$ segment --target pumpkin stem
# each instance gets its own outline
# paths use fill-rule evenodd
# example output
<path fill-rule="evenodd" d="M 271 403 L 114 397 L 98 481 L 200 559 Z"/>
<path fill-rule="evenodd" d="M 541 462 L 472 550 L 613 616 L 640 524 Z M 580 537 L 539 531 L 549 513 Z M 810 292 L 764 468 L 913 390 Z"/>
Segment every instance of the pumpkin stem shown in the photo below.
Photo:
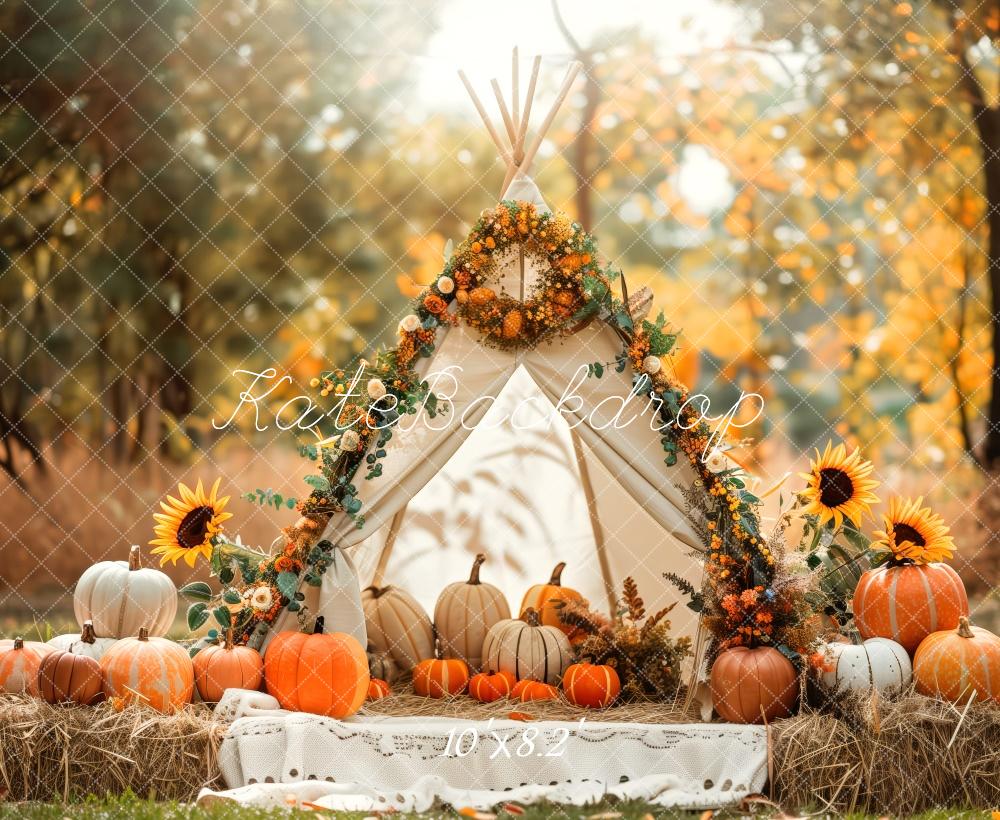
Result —
<path fill-rule="evenodd" d="M 96 635 L 92 620 L 84 620 L 80 637 L 80 642 L 90 644 L 94 644 L 96 641 Z"/>
<path fill-rule="evenodd" d="M 481 565 L 485 562 L 486 558 L 485 554 L 479 553 L 476 557 L 473 564 L 468 582 L 469 585 L 480 585 L 480 577 L 479 577 Z"/>
<path fill-rule="evenodd" d="M 369 592 L 372 594 L 373 598 L 377 599 L 386 592 L 389 588 L 388 586 L 384 587 L 379 587 L 373 584 L 366 588 L 363 592 Z"/>
<path fill-rule="evenodd" d="M 316 618 L 314 625 L 313 634 L 323 634 L 324 630 L 325 620 L 324 616 L 321 615 Z"/>
<path fill-rule="evenodd" d="M 135 571 L 141 568 L 140 555 L 140 545 L 131 545 L 128 562 L 130 571 Z"/>
<path fill-rule="evenodd" d="M 533 608 L 529 607 L 525 611 L 522 618 L 529 626 L 536 627 L 540 626 L 540 621 L 538 612 Z"/>
<path fill-rule="evenodd" d="M 566 566 L 566 562 L 560 562 L 555 566 L 550 579 L 549 584 L 555 586 L 561 586 L 561 575 Z"/>
<path fill-rule="evenodd" d="M 964 638 L 974 638 L 975 636 L 971 629 L 970 623 L 968 617 L 962 615 L 959 619 L 959 624 L 957 630 L 958 635 Z"/>
<path fill-rule="evenodd" d="M 234 630 L 231 626 L 225 631 L 224 648 L 228 650 L 233 648 L 233 642 Z"/>
<path fill-rule="evenodd" d="M 24 645 L 23 638 L 19 636 L 14 639 L 13 645 L 13 649 L 18 650 L 23 649 Z"/>
<path fill-rule="evenodd" d="M 148 641 L 148 629 L 145 627 L 140 627 L 138 633 L 138 640 L 143 641 Z"/>

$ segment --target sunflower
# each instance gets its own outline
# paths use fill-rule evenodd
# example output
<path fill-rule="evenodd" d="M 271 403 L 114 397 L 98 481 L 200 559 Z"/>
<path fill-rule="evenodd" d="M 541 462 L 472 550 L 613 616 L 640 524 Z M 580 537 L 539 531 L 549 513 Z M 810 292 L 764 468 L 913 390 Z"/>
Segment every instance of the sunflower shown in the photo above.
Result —
<path fill-rule="evenodd" d="M 170 560 L 175 564 L 181 556 L 192 568 L 199 554 L 209 559 L 212 550 L 211 540 L 214 535 L 221 531 L 223 522 L 232 517 L 231 513 L 223 512 L 230 497 L 216 498 L 221 479 L 217 479 L 207 495 L 200 480 L 193 492 L 183 483 L 179 484 L 180 500 L 168 495 L 166 502 L 161 501 L 162 513 L 155 513 L 154 518 L 158 523 L 155 528 L 157 538 L 151 542 L 153 554 L 162 554 L 161 566 Z"/>
<path fill-rule="evenodd" d="M 924 564 L 951 559 L 955 547 L 948 528 L 941 517 L 929 508 L 921 506 L 923 498 L 919 497 L 915 500 L 895 497 L 890 501 L 888 511 L 883 515 L 885 530 L 874 533 L 873 548 L 889 551 L 896 562 Z"/>
<path fill-rule="evenodd" d="M 848 455 L 844 443 L 834 448 L 829 441 L 822 455 L 816 450 L 816 460 L 810 464 L 810 472 L 801 475 L 809 484 L 801 495 L 809 502 L 802 512 L 818 515 L 820 527 L 832 519 L 838 528 L 846 518 L 857 526 L 862 515 L 870 511 L 871 505 L 878 502 L 878 498 L 871 492 L 879 483 L 869 478 L 873 468 L 872 463 L 863 459 L 858 448 Z"/>

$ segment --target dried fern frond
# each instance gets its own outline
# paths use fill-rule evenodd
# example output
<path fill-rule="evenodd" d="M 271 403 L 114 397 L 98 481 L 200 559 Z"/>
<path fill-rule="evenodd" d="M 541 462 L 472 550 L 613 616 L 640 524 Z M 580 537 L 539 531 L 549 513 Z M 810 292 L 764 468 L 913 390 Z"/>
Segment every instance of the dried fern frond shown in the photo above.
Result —
<path fill-rule="evenodd" d="M 629 616 L 633 622 L 639 622 L 645 615 L 644 601 L 639 595 L 636 583 L 632 577 L 626 577 L 623 583 L 623 599 Z"/>
<path fill-rule="evenodd" d="M 560 601 L 554 605 L 559 620 L 566 626 L 573 627 L 591 636 L 611 629 L 611 621 L 604 615 L 591 609 L 588 601 L 582 600 Z"/>

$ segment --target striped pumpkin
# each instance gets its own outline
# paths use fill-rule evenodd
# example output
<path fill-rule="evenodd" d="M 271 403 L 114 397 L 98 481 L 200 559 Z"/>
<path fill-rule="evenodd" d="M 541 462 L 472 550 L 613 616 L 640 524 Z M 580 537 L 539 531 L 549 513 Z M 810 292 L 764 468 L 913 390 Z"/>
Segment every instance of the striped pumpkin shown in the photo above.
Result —
<path fill-rule="evenodd" d="M 956 630 L 939 631 L 930 635 L 920 645 L 913 660 L 913 675 L 917 690 L 923 694 L 938 696 L 950 701 L 965 703 L 975 691 L 975 700 L 991 700 L 1000 703 L 1000 638 L 984 629 L 970 626 L 968 619 L 962 616 Z"/>
<path fill-rule="evenodd" d="M 116 638 L 97 638 L 92 621 L 87 620 L 82 623 L 82 628 L 80 634 L 66 634 L 55 637 L 47 642 L 54 650 L 59 650 L 78 655 L 83 655 L 99 661 L 110 647 L 116 642 Z"/>
<path fill-rule="evenodd" d="M 822 651 L 827 662 L 820 674 L 820 682 L 832 691 L 900 690 L 908 686 L 912 677 L 912 668 L 910 658 L 905 649 L 898 643 L 889 639 L 876 637 L 864 641 L 827 643 Z"/>
<path fill-rule="evenodd" d="M 925 565 L 907 564 L 893 567 L 885 566 L 867 571 L 862 576 L 854 593 L 853 610 L 857 629 L 864 638 L 879 637 L 888 638 L 900 644 L 912 655 L 923 639 L 935 631 L 956 629 L 960 616 L 969 616 L 969 605 L 964 585 L 956 572 L 947 564 L 933 563 Z"/>
<path fill-rule="evenodd" d="M 568 700 L 575 705 L 591 708 L 603 708 L 611 704 L 620 695 L 621 687 L 619 677 L 615 669 L 608 665 L 598 665 L 584 662 L 571 665 L 566 671 L 563 677 L 563 688 Z"/>
<path fill-rule="evenodd" d="M 566 635 L 557 627 L 540 625 L 538 612 L 530 607 L 525 612 L 525 620 L 517 619 L 502 620 L 488 632 L 483 649 L 483 662 L 487 668 L 510 672 L 518 679 L 531 679 L 553 684 L 557 684 L 565 669 L 572 662 L 572 650 Z"/>
<path fill-rule="evenodd" d="M 384 680 L 376 678 L 371 678 L 368 687 L 367 696 L 367 700 L 374 701 L 391 696 L 391 689 L 388 683 Z"/>
<path fill-rule="evenodd" d="M 381 587 L 371 586 L 362 591 L 361 598 L 365 617 L 368 641 L 372 650 L 377 653 L 388 653 L 404 671 L 411 671 L 422 659 L 435 656 L 435 644 L 433 628 L 430 618 L 417 601 L 408 593 L 397 587 L 389 586 Z"/>
<path fill-rule="evenodd" d="M 38 682 L 38 673 L 43 659 L 54 649 L 42 643 L 28 642 L 19 637 L 12 640 L 0 642 L 0 692 L 15 694 L 25 693 L 37 697 L 39 693 Z"/>
<path fill-rule="evenodd" d="M 191 702 L 194 689 L 194 675 L 192 662 L 187 651 L 178 644 L 164 638 L 150 636 L 143 626 L 136 637 L 119 640 L 105 653 L 101 660 L 104 693 L 110 698 L 118 698 L 125 702 L 142 702 L 163 713 L 169 713 Z"/>
<path fill-rule="evenodd" d="M 489 703 L 510 696 L 513 688 L 516 684 L 516 680 L 511 673 L 502 671 L 494 673 L 489 671 L 484 671 L 473 676 L 469 683 L 469 693 L 475 700 L 485 703 Z"/>
<path fill-rule="evenodd" d="M 538 681 L 526 679 L 520 681 L 516 684 L 511 692 L 511 697 L 521 702 L 528 702 L 550 700 L 559 700 L 559 691 L 555 686 Z"/>
<path fill-rule="evenodd" d="M 464 691 L 469 682 L 469 670 L 467 665 L 464 661 L 457 659 L 426 659 L 417 664 L 413 671 L 413 687 L 416 694 L 433 698 L 441 698 L 459 694 Z"/>

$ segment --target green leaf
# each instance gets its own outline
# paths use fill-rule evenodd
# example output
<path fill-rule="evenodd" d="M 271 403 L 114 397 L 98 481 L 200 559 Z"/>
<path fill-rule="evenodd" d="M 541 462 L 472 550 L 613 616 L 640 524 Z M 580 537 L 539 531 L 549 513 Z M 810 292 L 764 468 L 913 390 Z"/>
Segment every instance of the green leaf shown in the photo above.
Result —
<path fill-rule="evenodd" d="M 290 498 L 285 501 L 286 506 L 289 510 L 294 509 L 297 502 L 295 498 Z"/>
<path fill-rule="evenodd" d="M 295 573 L 284 571 L 277 574 L 276 584 L 279 591 L 284 597 L 290 599 L 294 598 L 295 593 L 298 587 L 298 577 Z"/>
<path fill-rule="evenodd" d="M 316 475 L 308 475 L 304 477 L 304 482 L 315 490 L 322 493 L 326 493 L 330 491 L 330 484 L 328 480 L 322 476 Z"/>
<path fill-rule="evenodd" d="M 241 596 L 239 592 L 232 588 L 227 588 L 223 594 L 223 601 L 228 604 L 237 604 L 241 602 Z"/>
<path fill-rule="evenodd" d="M 188 609 L 187 614 L 187 622 L 189 630 L 194 631 L 201 627 L 208 620 L 209 614 L 207 610 L 207 604 L 203 602 L 199 602 L 191 605 Z"/>
<path fill-rule="evenodd" d="M 205 582 L 197 581 L 186 585 L 179 590 L 181 596 L 193 601 L 209 601 L 213 598 L 213 593 L 210 585 Z"/>
<path fill-rule="evenodd" d="M 222 628 L 227 629 L 232 625 L 232 620 L 231 613 L 228 607 L 224 606 L 221 606 L 214 609 L 212 613 L 216 621 Z"/>

